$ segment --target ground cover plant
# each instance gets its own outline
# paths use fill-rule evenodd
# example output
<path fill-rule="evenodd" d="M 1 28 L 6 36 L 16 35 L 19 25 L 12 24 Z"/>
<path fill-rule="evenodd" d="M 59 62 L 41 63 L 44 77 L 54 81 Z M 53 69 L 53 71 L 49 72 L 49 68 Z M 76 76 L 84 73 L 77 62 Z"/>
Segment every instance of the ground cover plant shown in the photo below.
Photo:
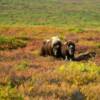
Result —
<path fill-rule="evenodd" d="M 85 1 L 79 0 L 43 0 L 39 0 L 41 1 L 35 0 L 24 0 L 24 3 L 23 0 L 0 0 L 0 25 L 6 26 L 9 25 L 25 26 L 30 25 L 28 26 L 35 25 L 41 25 L 58 26 L 67 26 L 67 28 L 70 28 L 79 27 L 79 29 L 83 28 L 90 28 L 94 27 L 98 29 L 98 28 L 100 25 L 100 10 L 99 12 L 100 6 L 100 1 L 99 0 L 93 1 L 95 0 L 83 0 Z"/>
<path fill-rule="evenodd" d="M 99 100 L 100 96 L 100 36 L 99 38 L 100 30 L 100 0 L 85 0 L 84 1 L 80 0 L 0 0 L 0 100 Z M 44 39 L 48 39 L 53 36 L 59 36 L 63 42 L 67 40 L 71 40 L 75 42 L 76 48 L 75 57 L 83 54 L 89 52 L 95 52 L 97 56 L 87 59 L 89 60 L 82 59 L 79 61 L 65 61 L 61 59 L 56 59 L 52 57 L 48 56 L 49 57 L 43 57 L 39 55 L 41 46 Z"/>

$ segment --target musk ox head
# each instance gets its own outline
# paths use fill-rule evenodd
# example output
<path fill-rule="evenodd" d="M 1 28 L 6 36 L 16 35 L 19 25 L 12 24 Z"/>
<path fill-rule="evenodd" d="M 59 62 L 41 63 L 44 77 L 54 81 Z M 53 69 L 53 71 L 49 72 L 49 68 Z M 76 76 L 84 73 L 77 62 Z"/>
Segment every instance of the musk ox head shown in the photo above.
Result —
<path fill-rule="evenodd" d="M 61 55 L 61 41 L 59 37 L 55 36 L 56 37 L 52 37 L 51 42 L 52 48 L 53 56 L 58 57 Z"/>
<path fill-rule="evenodd" d="M 65 42 L 64 46 L 65 44 L 65 48 L 63 49 L 65 49 L 65 53 L 63 54 L 63 58 L 66 60 L 74 60 L 75 48 L 75 43 L 71 41 L 67 41 L 69 42 Z"/>
<path fill-rule="evenodd" d="M 60 56 L 61 52 L 61 42 L 59 41 L 57 42 L 53 45 L 52 51 L 53 49 L 53 55 L 56 57 Z"/>
<path fill-rule="evenodd" d="M 67 43 L 67 47 L 69 55 L 74 55 L 75 51 L 75 43 L 71 41 L 68 41 Z"/>

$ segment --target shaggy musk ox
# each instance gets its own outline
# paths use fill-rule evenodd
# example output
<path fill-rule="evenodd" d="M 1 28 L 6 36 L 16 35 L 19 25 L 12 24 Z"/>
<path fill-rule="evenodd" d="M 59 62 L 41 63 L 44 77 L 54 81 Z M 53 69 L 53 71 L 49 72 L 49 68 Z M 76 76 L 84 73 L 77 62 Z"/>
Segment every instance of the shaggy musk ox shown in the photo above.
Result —
<path fill-rule="evenodd" d="M 45 40 L 43 43 L 42 47 L 41 48 L 41 55 L 44 56 L 49 56 L 47 55 L 53 56 L 58 58 L 61 57 L 61 41 L 59 37 L 55 36 L 56 37 L 53 37 L 49 40 Z"/>
<path fill-rule="evenodd" d="M 95 57 L 96 55 L 96 53 L 94 52 L 87 52 L 82 54 L 81 54 L 77 57 L 75 59 L 76 61 L 87 60 L 88 60 Z"/>
<path fill-rule="evenodd" d="M 74 57 L 75 51 L 75 43 L 71 41 L 67 41 L 69 42 L 65 42 L 64 45 L 63 43 L 61 48 L 62 58 L 65 60 L 70 60 L 71 61 L 75 59 Z"/>

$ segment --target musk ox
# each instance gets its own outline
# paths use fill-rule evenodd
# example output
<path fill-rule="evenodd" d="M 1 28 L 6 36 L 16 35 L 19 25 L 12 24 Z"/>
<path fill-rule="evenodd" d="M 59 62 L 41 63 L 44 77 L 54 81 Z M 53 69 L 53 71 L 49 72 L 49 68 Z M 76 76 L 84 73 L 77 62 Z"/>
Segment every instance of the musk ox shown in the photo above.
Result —
<path fill-rule="evenodd" d="M 69 41 L 64 43 L 63 42 L 61 49 L 62 58 L 65 60 L 70 60 L 70 61 L 74 60 L 75 48 L 75 43 L 71 41 Z"/>
<path fill-rule="evenodd" d="M 55 36 L 51 38 L 52 39 L 46 40 L 44 41 L 42 46 L 41 49 L 41 55 L 44 56 L 49 56 L 47 55 L 52 56 L 59 58 L 57 57 L 61 57 L 61 41 L 59 37 Z"/>
<path fill-rule="evenodd" d="M 96 53 L 94 52 L 88 52 L 81 54 L 75 58 L 76 61 L 87 60 L 88 60 L 95 57 L 96 55 Z"/>

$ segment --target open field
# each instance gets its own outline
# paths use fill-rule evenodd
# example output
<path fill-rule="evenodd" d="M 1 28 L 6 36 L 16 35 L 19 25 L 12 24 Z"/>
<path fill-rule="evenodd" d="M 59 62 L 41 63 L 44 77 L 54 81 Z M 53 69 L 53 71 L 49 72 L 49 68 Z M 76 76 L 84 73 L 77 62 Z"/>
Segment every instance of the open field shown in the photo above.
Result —
<path fill-rule="evenodd" d="M 99 100 L 100 98 L 100 35 L 99 37 L 100 31 L 100 1 L 98 0 L 40 0 L 0 0 L 0 100 Z M 65 61 L 61 59 L 56 59 L 52 57 L 43 57 L 39 55 L 41 44 L 42 46 L 42 41 L 56 35 L 60 37 L 62 41 L 69 40 L 73 40 L 76 45 L 76 50 L 75 55 L 76 57 L 81 54 L 91 51 L 95 52 L 96 56 L 87 60 L 82 59 L 81 61 Z"/>
<path fill-rule="evenodd" d="M 0 0 L 0 25 L 10 25 L 25 26 L 30 25 L 28 26 L 37 25 L 43 25 L 58 26 L 62 27 L 63 26 L 67 28 L 79 27 L 80 28 L 100 28 L 100 1 L 98 0 L 62 0 L 26 0 Z"/>
<path fill-rule="evenodd" d="M 0 99 L 4 99 L 5 100 L 7 99 L 12 100 L 10 99 L 24 100 L 22 99 L 28 100 L 33 99 L 38 100 L 42 99 L 43 100 L 52 100 L 50 99 L 57 100 L 98 100 L 98 98 L 100 98 L 100 49 L 100 39 L 98 36 L 99 32 L 97 31 L 86 31 L 78 33 L 70 32 L 68 32 L 64 29 L 58 28 L 39 26 L 37 27 L 33 27 L 27 28 L 25 27 L 21 28 L 15 27 L 9 28 L 2 28 L 0 31 L 2 33 L 0 37 Z M 75 56 L 76 56 L 85 52 L 90 51 L 95 51 L 96 53 L 96 57 L 85 61 L 83 60 L 75 62 L 66 62 L 60 59 L 56 59 L 51 57 L 41 57 L 39 54 L 41 44 L 43 39 L 52 37 L 52 36 L 56 35 L 60 36 L 63 40 L 68 40 L 70 39 L 76 42 L 76 52 Z M 14 42 L 10 42 L 13 41 L 14 39 Z M 3 94 L 6 93 L 5 95 Z"/>

